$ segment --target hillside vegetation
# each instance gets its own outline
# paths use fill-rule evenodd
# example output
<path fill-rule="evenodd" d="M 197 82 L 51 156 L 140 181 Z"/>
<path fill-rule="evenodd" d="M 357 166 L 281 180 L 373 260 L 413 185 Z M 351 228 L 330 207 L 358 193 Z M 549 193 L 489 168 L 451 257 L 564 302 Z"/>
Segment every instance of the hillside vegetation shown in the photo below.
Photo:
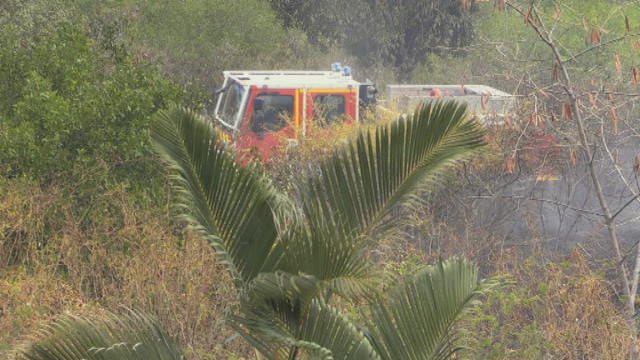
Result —
<path fill-rule="evenodd" d="M 395 209 L 389 216 L 398 221 L 398 231 L 378 233 L 366 259 L 380 276 L 384 290 L 395 281 L 393 276 L 408 276 L 451 256 L 463 257 L 478 265 L 480 278 L 499 278 L 504 286 L 473 306 L 474 317 L 457 326 L 466 349 L 456 354 L 459 359 L 624 359 L 637 343 L 635 301 L 628 305 L 636 267 L 638 176 L 640 169 L 636 100 L 640 73 L 639 5 L 625 2 L 601 0 L 536 1 L 536 12 L 527 9 L 528 1 L 404 1 L 344 1 L 216 0 L 6 0 L 0 2 L 0 358 L 5 358 L 37 329 L 66 313 L 90 315 L 133 309 L 154 317 L 191 359 L 256 359 L 254 348 L 226 323 L 230 311 L 240 306 L 237 281 L 207 241 L 188 228 L 168 171 L 151 146 L 150 135 L 153 118 L 166 109 L 184 108 L 208 118 L 225 69 L 326 69 L 336 60 L 353 67 L 357 80 L 373 79 L 382 91 L 387 83 L 486 84 L 519 95 L 518 111 L 501 126 L 486 129 L 484 151 L 437 178 L 432 190 L 421 192 L 409 206 Z M 291 153 L 265 168 L 277 190 L 294 198 L 298 174 L 311 176 L 320 159 L 328 157 L 341 136 L 354 138 L 354 129 L 339 129 L 324 138 L 305 140 Z M 368 322 L 362 306 L 338 297 L 332 305 L 359 327 Z M 531 27 L 546 23 L 571 80 L 567 82 L 550 48 Z M 605 178 L 605 194 L 615 215 L 607 217 L 598 202 L 590 172 Z M 572 180 L 556 187 L 531 180 L 548 173 Z M 535 145 L 544 135 L 553 135 L 558 145 L 551 150 Z M 609 243 L 611 224 L 618 227 L 618 250 Z M 584 127 L 576 123 L 577 108 L 584 116 Z M 563 92 L 568 86 L 576 92 L 574 101 Z M 380 123 L 394 120 L 368 114 Z"/>

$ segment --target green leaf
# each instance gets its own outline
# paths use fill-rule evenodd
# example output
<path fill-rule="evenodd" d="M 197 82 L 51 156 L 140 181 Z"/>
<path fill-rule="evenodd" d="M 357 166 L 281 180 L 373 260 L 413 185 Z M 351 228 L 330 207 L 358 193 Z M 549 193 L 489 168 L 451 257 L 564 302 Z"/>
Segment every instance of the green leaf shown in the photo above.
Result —
<path fill-rule="evenodd" d="M 478 124 L 468 119 L 465 105 L 450 101 L 432 103 L 418 108 L 413 116 L 359 134 L 355 140 L 335 152 L 334 156 L 322 164 L 320 173 L 300 187 L 299 194 L 302 200 L 306 224 L 304 236 L 296 236 L 283 252 L 287 271 L 292 273 L 301 272 L 312 275 L 325 282 L 324 287 L 350 298 L 357 298 L 367 294 L 373 294 L 372 270 L 364 255 L 367 244 L 363 241 L 384 230 L 394 229 L 398 222 L 390 216 L 390 211 L 398 206 L 411 204 L 421 192 L 431 189 L 446 168 L 467 157 L 484 144 L 484 132 Z"/>
<path fill-rule="evenodd" d="M 311 179 L 301 192 L 306 214 L 313 228 L 317 228 L 317 220 L 342 226 L 355 237 L 391 228 L 396 224 L 387 215 L 398 205 L 411 203 L 413 196 L 431 188 L 445 169 L 456 161 L 466 158 L 483 145 L 484 132 L 478 124 L 468 119 L 465 104 L 449 101 L 431 103 L 418 107 L 414 115 L 406 119 L 400 119 L 386 126 L 380 126 L 374 130 L 360 133 L 356 140 L 336 151 L 333 157 L 321 165 L 320 175 Z"/>
<path fill-rule="evenodd" d="M 122 315 L 107 313 L 100 316 L 89 317 L 69 315 L 64 316 L 52 323 L 38 330 L 31 340 L 20 346 L 15 352 L 15 360 L 183 360 L 184 356 L 155 320 L 151 319 L 140 313 L 134 311 L 130 311 Z"/>
<path fill-rule="evenodd" d="M 361 242 L 356 240 L 349 234 L 344 232 L 344 228 L 330 223 L 319 224 L 323 219 L 312 219 L 316 226 L 303 228 L 299 226 L 298 230 L 291 230 L 285 241 L 278 244 L 283 254 L 279 268 L 290 273 L 311 275 L 319 281 L 317 291 L 330 291 L 351 299 L 357 299 L 371 295 L 375 292 L 375 272 L 373 268 L 373 264 L 368 261 Z"/>
<path fill-rule="evenodd" d="M 454 258 L 425 269 L 410 277 L 390 293 L 388 302 L 381 299 L 371 306 L 372 318 L 368 325 L 373 345 L 383 360 L 447 359 L 457 350 L 455 325 L 472 307 L 479 296 L 493 289 L 498 285 L 497 280 L 478 282 L 477 268 L 464 260 Z"/>
<path fill-rule="evenodd" d="M 277 308 L 265 309 L 265 312 L 252 314 L 252 318 L 246 318 L 236 322 L 237 329 L 241 329 L 240 325 L 248 326 L 253 330 L 251 335 L 260 341 L 265 346 L 260 348 L 264 355 L 270 359 L 294 358 L 294 353 L 301 358 L 317 359 L 372 360 L 379 358 L 369 341 L 359 329 L 349 320 L 340 314 L 338 310 L 318 299 L 314 299 L 310 304 L 302 321 L 292 322 L 287 320 L 288 313 Z"/>
<path fill-rule="evenodd" d="M 272 209 L 278 197 L 277 193 L 265 177 L 252 168 L 239 166 L 231 153 L 216 141 L 215 133 L 211 125 L 192 111 L 178 108 L 159 112 L 151 129 L 151 136 L 156 149 L 175 172 L 176 187 L 182 196 L 181 204 L 188 212 L 187 217 L 204 236 L 208 239 L 234 276 L 240 283 L 249 281 L 262 271 L 277 236 L 277 228 Z"/>
<path fill-rule="evenodd" d="M 176 171 L 177 186 L 183 195 L 183 204 L 189 211 L 189 218 L 212 244 L 240 281 L 240 307 L 235 315 L 230 316 L 230 324 L 264 355 L 271 359 L 302 355 L 320 359 L 377 359 L 376 351 L 383 359 L 417 359 L 447 356 L 454 351 L 455 333 L 451 328 L 483 287 L 477 284 L 476 268 L 453 261 L 422 273 L 395 292 L 389 304 L 379 300 L 373 306 L 374 319 L 370 324 L 371 336 L 366 338 L 346 319 L 321 300 L 335 292 L 352 299 L 375 295 L 372 264 L 367 260 L 365 238 L 377 230 L 392 228 L 395 223 L 388 216 L 392 208 L 412 202 L 419 193 L 430 188 L 444 169 L 469 155 L 483 144 L 483 130 L 475 123 L 467 120 L 465 106 L 452 102 L 440 102 L 418 108 L 414 116 L 360 134 L 356 140 L 336 151 L 335 155 L 321 166 L 321 174 L 300 189 L 302 212 L 296 209 L 295 202 L 278 193 L 254 168 L 237 166 L 233 154 L 217 142 L 214 131 L 203 119 L 186 110 L 176 109 L 160 114 L 152 130 L 152 137 L 158 150 Z"/>

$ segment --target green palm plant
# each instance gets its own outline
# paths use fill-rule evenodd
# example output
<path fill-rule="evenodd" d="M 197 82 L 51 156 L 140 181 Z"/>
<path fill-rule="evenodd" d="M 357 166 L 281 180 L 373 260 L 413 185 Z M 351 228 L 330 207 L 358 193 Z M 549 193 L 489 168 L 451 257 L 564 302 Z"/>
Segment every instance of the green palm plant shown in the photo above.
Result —
<path fill-rule="evenodd" d="M 235 279 L 240 295 L 239 305 L 229 317 L 229 323 L 265 357 L 271 359 L 433 359 L 446 358 L 457 350 L 455 325 L 479 296 L 495 286 L 497 281 L 478 281 L 477 269 L 462 259 L 451 259 L 407 277 L 385 296 L 378 293 L 374 268 L 366 255 L 375 234 L 392 230 L 398 225 L 391 213 L 396 208 L 414 203 L 421 192 L 430 190 L 448 167 L 469 156 L 483 146 L 483 129 L 468 118 L 465 106 L 454 102 L 439 102 L 418 107 L 413 116 L 363 132 L 320 164 L 319 171 L 298 186 L 295 196 L 289 197 L 278 191 L 257 167 L 238 165 L 232 150 L 218 140 L 211 124 L 191 111 L 177 108 L 159 114 L 152 128 L 152 139 L 156 149 L 171 169 L 186 219 L 209 241 Z M 368 318 L 359 325 L 348 319 L 330 303 L 333 294 L 352 300 L 369 300 Z"/>
<path fill-rule="evenodd" d="M 412 204 L 421 192 L 429 190 L 448 167 L 469 156 L 483 145 L 483 130 L 467 118 L 465 106 L 452 102 L 440 102 L 419 107 L 413 116 L 363 132 L 321 164 L 318 173 L 300 184 L 294 199 L 280 193 L 258 168 L 237 165 L 234 152 L 218 141 L 210 123 L 192 111 L 176 108 L 158 114 L 150 135 L 156 148 L 171 169 L 185 218 L 213 246 L 222 262 L 233 276 L 240 295 L 239 304 L 229 316 L 229 324 L 267 359 L 378 359 L 382 360 L 445 359 L 458 350 L 456 324 L 467 313 L 479 296 L 493 289 L 498 283 L 494 280 L 479 281 L 477 269 L 466 261 L 454 258 L 423 269 L 414 274 L 399 278 L 397 285 L 384 293 L 379 292 L 374 267 L 366 258 L 375 234 L 395 229 L 397 224 L 391 212 L 398 207 Z M 17 352 L 22 359 L 39 360 L 181 359 L 180 354 L 156 323 L 137 313 L 119 316 L 111 315 L 96 319 L 68 316 L 41 330 L 37 340 L 30 342 Z M 330 303 L 334 293 L 348 300 L 367 301 L 362 322 L 355 322 Z"/>
<path fill-rule="evenodd" d="M 144 315 L 134 311 L 129 311 L 123 314 L 105 313 L 89 317 L 69 315 L 62 316 L 54 322 L 39 329 L 28 342 L 19 347 L 14 351 L 13 358 L 19 360 L 183 360 L 184 356 L 157 322 Z"/>

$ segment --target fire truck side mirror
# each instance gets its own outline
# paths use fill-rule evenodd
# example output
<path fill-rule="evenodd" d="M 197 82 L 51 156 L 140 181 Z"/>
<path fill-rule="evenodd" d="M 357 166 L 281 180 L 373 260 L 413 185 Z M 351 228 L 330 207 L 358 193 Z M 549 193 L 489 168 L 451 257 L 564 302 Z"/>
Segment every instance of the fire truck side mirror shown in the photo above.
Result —
<path fill-rule="evenodd" d="M 253 103 L 254 111 L 262 111 L 264 107 L 264 100 L 257 98 L 255 98 Z"/>
<path fill-rule="evenodd" d="M 359 97 L 360 97 L 359 101 L 362 106 L 366 106 L 373 105 L 377 103 L 376 95 L 378 91 L 373 83 L 367 80 L 367 82 L 360 84 L 360 93 Z"/>

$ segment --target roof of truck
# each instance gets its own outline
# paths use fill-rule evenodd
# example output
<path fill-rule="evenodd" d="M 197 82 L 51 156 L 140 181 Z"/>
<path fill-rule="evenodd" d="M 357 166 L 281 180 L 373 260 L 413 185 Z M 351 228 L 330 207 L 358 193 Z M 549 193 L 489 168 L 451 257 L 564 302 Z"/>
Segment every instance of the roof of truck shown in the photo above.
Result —
<path fill-rule="evenodd" d="M 401 96 L 426 96 L 432 89 L 449 90 L 454 92 L 452 95 L 458 96 L 463 95 L 482 95 L 489 94 L 493 96 L 513 96 L 513 95 L 486 85 L 432 85 L 388 85 L 387 87 L 388 91 Z"/>
<path fill-rule="evenodd" d="M 284 88 L 356 88 L 361 84 L 349 75 L 343 75 L 343 73 L 338 71 L 248 71 L 241 70 L 237 71 L 224 71 L 225 78 L 231 78 L 241 85 L 250 86 Z"/>

